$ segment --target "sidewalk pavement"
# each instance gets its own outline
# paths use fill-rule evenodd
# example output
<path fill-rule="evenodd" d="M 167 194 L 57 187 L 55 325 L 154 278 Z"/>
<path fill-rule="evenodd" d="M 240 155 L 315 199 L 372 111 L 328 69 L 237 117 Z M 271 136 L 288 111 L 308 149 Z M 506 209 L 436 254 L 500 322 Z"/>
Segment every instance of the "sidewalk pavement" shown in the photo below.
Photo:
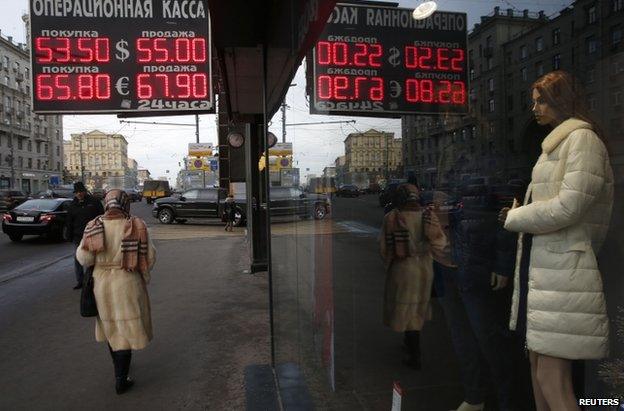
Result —
<path fill-rule="evenodd" d="M 115 394 L 112 362 L 105 344 L 94 342 L 94 319 L 79 317 L 79 292 L 73 290 L 73 260 L 67 258 L 37 272 L 0 284 L 0 362 L 2 369 L 0 376 L 0 409 L 15 410 L 180 410 L 240 410 L 246 408 L 244 376 L 246 365 L 269 363 L 268 285 L 266 274 L 256 276 L 242 273 L 247 267 L 247 253 L 243 237 L 223 237 L 156 241 L 158 260 L 149 286 L 154 327 L 154 340 L 147 348 L 133 354 L 131 373 L 137 384 L 131 391 L 121 396 Z"/>

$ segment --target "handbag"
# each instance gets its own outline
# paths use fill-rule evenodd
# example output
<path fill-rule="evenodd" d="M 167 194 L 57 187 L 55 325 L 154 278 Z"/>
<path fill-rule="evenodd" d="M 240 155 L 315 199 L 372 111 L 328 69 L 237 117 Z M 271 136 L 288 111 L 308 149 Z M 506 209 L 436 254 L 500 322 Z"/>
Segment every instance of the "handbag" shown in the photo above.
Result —
<path fill-rule="evenodd" d="M 80 308 L 80 312 L 81 316 L 86 317 L 93 317 L 98 315 L 98 313 L 94 291 L 94 283 L 93 276 L 94 266 L 89 266 L 85 271 L 83 281 L 83 285 L 81 291 Z"/>

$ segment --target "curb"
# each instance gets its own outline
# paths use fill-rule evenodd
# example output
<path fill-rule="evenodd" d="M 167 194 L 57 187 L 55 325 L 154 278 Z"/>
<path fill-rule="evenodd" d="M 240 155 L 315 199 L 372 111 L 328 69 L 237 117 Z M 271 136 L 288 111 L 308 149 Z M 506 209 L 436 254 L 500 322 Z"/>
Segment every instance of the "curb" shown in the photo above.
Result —
<path fill-rule="evenodd" d="M 35 272 L 53 265 L 63 260 L 71 257 L 75 254 L 70 253 L 65 255 L 58 257 L 50 261 L 34 266 L 29 266 L 22 270 L 19 270 L 11 274 L 6 275 L 0 277 L 0 284 L 7 282 L 13 279 L 31 274 Z"/>

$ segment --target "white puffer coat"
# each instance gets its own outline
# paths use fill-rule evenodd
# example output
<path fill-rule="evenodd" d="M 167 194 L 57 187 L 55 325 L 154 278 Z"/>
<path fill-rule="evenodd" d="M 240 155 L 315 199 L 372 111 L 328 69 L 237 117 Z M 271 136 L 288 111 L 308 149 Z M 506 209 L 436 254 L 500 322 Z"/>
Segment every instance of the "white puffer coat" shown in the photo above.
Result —
<path fill-rule="evenodd" d="M 577 119 L 568 119 L 555 128 L 544 140 L 542 146 L 543 151 L 532 172 L 532 180 L 527 191 L 524 205 L 509 211 L 505 224 L 506 230 L 534 234 L 530 257 L 527 308 L 527 349 L 538 353 L 565 359 L 598 359 L 608 355 L 609 326 L 601 276 L 595 257 L 605 238 L 610 220 L 613 200 L 613 174 L 606 148 L 589 124 Z M 510 328 L 516 329 L 520 292 L 519 275 L 522 252 L 522 235 L 519 237 Z"/>

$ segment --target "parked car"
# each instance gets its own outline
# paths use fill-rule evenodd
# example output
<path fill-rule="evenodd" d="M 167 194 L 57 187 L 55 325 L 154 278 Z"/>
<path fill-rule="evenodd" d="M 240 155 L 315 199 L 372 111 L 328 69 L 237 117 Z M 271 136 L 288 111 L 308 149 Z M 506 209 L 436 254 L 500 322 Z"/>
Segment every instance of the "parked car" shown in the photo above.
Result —
<path fill-rule="evenodd" d="M 132 202 L 140 202 L 142 199 L 142 193 L 135 189 L 126 189 L 124 190 Z"/>
<path fill-rule="evenodd" d="M 41 199 L 48 198 L 70 198 L 70 199 L 74 197 L 73 189 L 67 188 L 53 188 L 47 190 L 41 191 L 34 195 L 33 198 L 37 199 L 37 198 Z"/>
<path fill-rule="evenodd" d="M 104 199 L 106 192 L 104 189 L 100 188 L 96 188 L 91 191 L 91 195 L 96 199 L 101 201 L 102 200 Z"/>
<path fill-rule="evenodd" d="M 18 190 L 8 189 L 2 189 L 0 192 L 0 211 L 10 210 L 17 206 L 26 201 L 27 197 L 24 193 Z"/>
<path fill-rule="evenodd" d="M 169 224 L 175 221 L 184 222 L 189 218 L 220 218 L 227 191 L 216 188 L 206 188 L 204 189 L 192 189 L 185 192 L 180 197 L 169 197 L 155 200 L 152 213 L 162 224 Z M 327 196 L 323 194 L 306 194 L 301 189 L 294 187 L 273 187 L 270 192 L 271 200 L 271 216 L 278 216 L 297 215 L 303 218 L 310 217 L 317 219 L 323 219 L 330 211 L 330 205 Z M 246 198 L 245 193 L 237 193 L 235 197 L 237 208 L 235 215 L 235 225 L 243 225 L 246 221 Z"/>
<path fill-rule="evenodd" d="M 34 199 L 28 200 L 11 210 L 3 214 L 2 221 L 2 231 L 9 236 L 11 240 L 16 242 L 21 241 L 24 235 L 45 235 L 56 240 L 62 240 L 65 233 L 67 213 L 71 200 L 66 198 L 52 198 L 50 199 Z"/>
<path fill-rule="evenodd" d="M 341 185 L 337 191 L 336 192 L 336 196 L 341 197 L 357 197 L 360 195 L 360 191 L 357 186 L 353 185 Z"/>

